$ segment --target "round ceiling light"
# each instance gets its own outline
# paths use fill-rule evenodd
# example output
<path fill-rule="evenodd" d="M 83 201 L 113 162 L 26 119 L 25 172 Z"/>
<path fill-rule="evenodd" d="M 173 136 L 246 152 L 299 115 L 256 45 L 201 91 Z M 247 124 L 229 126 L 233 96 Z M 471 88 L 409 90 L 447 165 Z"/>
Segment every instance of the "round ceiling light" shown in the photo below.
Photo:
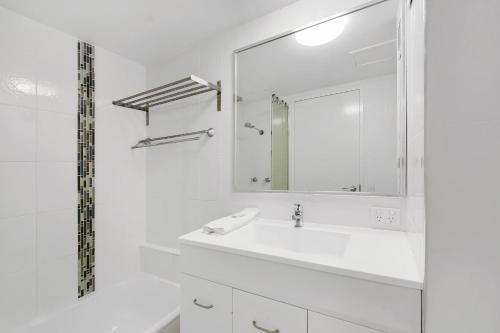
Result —
<path fill-rule="evenodd" d="M 347 17 L 343 16 L 311 27 L 295 33 L 295 38 L 297 42 L 303 45 L 308 46 L 316 46 L 324 44 L 330 42 L 339 37 L 342 33 L 346 25 L 347 21 Z"/>

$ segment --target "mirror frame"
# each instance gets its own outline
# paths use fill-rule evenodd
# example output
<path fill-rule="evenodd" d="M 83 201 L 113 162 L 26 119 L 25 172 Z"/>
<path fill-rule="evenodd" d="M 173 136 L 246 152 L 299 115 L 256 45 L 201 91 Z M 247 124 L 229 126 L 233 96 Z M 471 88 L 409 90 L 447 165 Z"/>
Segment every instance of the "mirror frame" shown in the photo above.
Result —
<path fill-rule="evenodd" d="M 404 76 L 403 81 L 403 94 L 398 102 L 398 136 L 400 136 L 398 154 L 400 157 L 398 160 L 400 183 L 398 187 L 398 193 L 366 192 L 330 191 L 308 191 L 262 190 L 254 190 L 238 188 L 237 183 L 237 161 L 238 147 L 237 143 L 238 107 L 237 95 L 238 91 L 238 54 L 245 51 L 274 41 L 294 34 L 301 31 L 343 16 L 349 15 L 392 0 L 373 0 L 344 12 L 338 13 L 313 22 L 292 30 L 282 33 L 273 36 L 237 49 L 233 51 L 233 117 L 233 169 L 232 190 L 236 193 L 276 193 L 299 194 L 323 194 L 338 195 L 361 196 L 405 197 L 407 194 L 407 108 L 406 91 L 407 87 L 406 76 L 406 64 L 407 64 L 405 39 L 403 37 L 399 42 L 399 47 L 403 49 L 402 55 L 403 59 Z M 405 18 L 403 14 L 403 31 L 400 35 L 405 36 Z M 404 4 L 405 0 L 394 0 L 400 1 Z"/>

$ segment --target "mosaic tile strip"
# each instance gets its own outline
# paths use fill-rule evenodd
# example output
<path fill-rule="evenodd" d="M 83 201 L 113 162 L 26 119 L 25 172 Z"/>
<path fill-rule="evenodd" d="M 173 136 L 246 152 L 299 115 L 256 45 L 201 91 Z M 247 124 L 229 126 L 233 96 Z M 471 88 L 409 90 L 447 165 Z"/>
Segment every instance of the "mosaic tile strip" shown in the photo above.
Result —
<path fill-rule="evenodd" d="M 94 185 L 95 173 L 95 129 L 94 125 L 95 117 L 95 104 L 94 47 L 84 42 L 78 42 L 78 78 L 79 82 L 78 91 L 78 201 L 78 244 L 79 274 L 78 295 L 81 297 L 95 290 L 95 189 Z"/>

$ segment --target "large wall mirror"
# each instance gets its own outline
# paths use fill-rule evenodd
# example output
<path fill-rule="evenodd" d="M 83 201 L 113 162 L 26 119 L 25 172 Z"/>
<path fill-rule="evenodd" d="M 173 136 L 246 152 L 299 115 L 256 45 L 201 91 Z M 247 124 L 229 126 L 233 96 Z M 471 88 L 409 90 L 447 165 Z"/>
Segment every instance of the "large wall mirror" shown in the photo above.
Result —
<path fill-rule="evenodd" d="M 403 26 L 399 0 L 390 0 L 374 3 L 300 30 L 235 51 L 235 120 L 235 191 L 336 192 L 374 195 L 403 195 L 405 186 L 404 154 L 405 150 L 405 100 L 404 57 L 402 44 Z"/>

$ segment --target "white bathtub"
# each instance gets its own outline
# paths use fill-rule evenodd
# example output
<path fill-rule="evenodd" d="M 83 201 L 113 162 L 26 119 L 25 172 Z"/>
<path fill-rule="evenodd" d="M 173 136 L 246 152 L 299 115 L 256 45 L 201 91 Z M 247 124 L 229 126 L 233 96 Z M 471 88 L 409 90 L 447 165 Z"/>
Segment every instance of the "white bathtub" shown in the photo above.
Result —
<path fill-rule="evenodd" d="M 147 274 L 141 274 L 134 278 L 104 290 L 96 292 L 82 299 L 76 303 L 60 311 L 13 332 L 20 333 L 148 333 L 178 333 L 180 304 L 180 291 L 178 286 L 174 284 Z"/>

